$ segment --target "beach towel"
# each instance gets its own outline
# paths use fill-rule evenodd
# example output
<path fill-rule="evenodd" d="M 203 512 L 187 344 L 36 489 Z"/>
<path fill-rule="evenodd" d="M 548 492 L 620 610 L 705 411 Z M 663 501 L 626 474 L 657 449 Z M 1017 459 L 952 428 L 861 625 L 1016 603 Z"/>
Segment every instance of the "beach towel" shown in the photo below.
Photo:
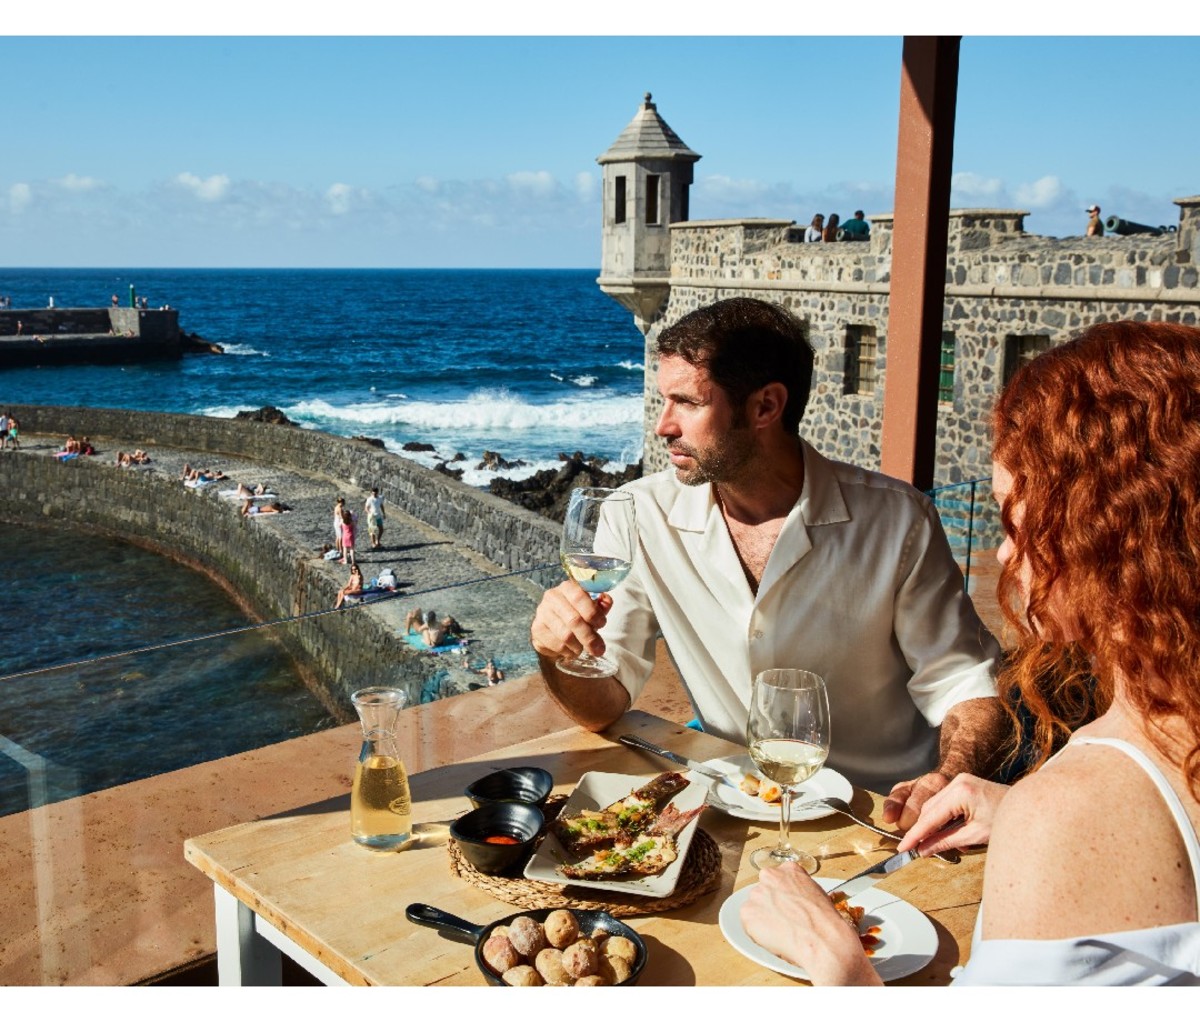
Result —
<path fill-rule="evenodd" d="M 368 586 L 359 593 L 351 594 L 347 594 L 344 598 L 344 603 L 349 604 L 369 603 L 393 594 L 394 590 L 381 587 L 374 587 Z M 422 648 L 428 648 L 422 643 Z M 414 635 L 413 638 L 420 638 Z"/>
<path fill-rule="evenodd" d="M 249 496 L 243 495 L 239 496 L 236 489 L 218 490 L 219 495 L 223 498 L 233 501 L 243 501 L 248 499 L 259 501 L 268 501 L 278 499 L 276 494 L 272 493 L 256 494 Z"/>
<path fill-rule="evenodd" d="M 196 489 L 214 484 L 218 480 L 212 479 L 190 479 L 184 481 L 185 487 Z"/>
<path fill-rule="evenodd" d="M 462 640 L 447 638 L 443 643 L 431 649 L 417 633 L 408 633 L 403 636 L 405 642 L 411 647 L 420 651 L 440 654 L 440 653 L 460 651 L 463 647 Z"/>

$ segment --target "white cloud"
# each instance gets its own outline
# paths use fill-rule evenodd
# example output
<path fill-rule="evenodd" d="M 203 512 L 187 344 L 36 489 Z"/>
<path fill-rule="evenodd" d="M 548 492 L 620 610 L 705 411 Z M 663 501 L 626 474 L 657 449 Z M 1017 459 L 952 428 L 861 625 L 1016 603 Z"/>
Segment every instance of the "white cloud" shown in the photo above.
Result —
<path fill-rule="evenodd" d="M 951 183 L 952 195 L 963 200 L 968 204 L 986 200 L 991 204 L 1006 193 L 1005 186 L 999 178 L 988 178 L 970 171 L 952 174 Z"/>
<path fill-rule="evenodd" d="M 506 180 L 510 186 L 516 190 L 542 196 L 548 195 L 556 189 L 557 183 L 552 174 L 546 171 L 517 171 L 506 176 Z"/>
<path fill-rule="evenodd" d="M 32 188 L 26 183 L 15 183 L 9 187 L 9 203 L 10 207 L 13 212 L 19 212 L 29 205 L 32 199 Z"/>
<path fill-rule="evenodd" d="M 229 191 L 230 180 L 227 175 L 219 174 L 203 179 L 189 172 L 183 172 L 176 176 L 175 182 L 193 192 L 196 197 L 204 201 L 210 202 L 222 200 Z"/>
<path fill-rule="evenodd" d="M 1065 190 L 1059 178 L 1053 175 L 1046 175 L 1034 182 L 1018 185 L 1015 190 L 1015 198 L 1018 206 L 1038 209 L 1050 206 L 1056 203 L 1064 197 Z"/>
<path fill-rule="evenodd" d="M 355 196 L 356 190 L 353 186 L 339 182 L 330 186 L 326 192 L 326 200 L 332 213 L 336 215 L 343 215 L 350 211 Z"/>
<path fill-rule="evenodd" d="M 85 192 L 101 187 L 101 182 L 95 178 L 70 173 L 54 182 L 65 190 L 75 192 Z"/>
<path fill-rule="evenodd" d="M 416 179 L 414 183 L 417 187 L 423 191 L 432 193 L 438 190 L 440 183 L 437 178 L 430 176 L 421 176 Z"/>
<path fill-rule="evenodd" d="M 576 174 L 575 179 L 575 193 L 580 202 L 598 202 L 599 198 L 597 177 L 592 173 L 584 171 Z"/>

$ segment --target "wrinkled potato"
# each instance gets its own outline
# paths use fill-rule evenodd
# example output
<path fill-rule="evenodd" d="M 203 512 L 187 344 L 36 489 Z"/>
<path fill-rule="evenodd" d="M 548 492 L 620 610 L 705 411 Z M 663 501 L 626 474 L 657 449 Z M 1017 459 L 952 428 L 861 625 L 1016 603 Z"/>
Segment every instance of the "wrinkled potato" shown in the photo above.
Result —
<path fill-rule="evenodd" d="M 582 941 L 573 944 L 565 949 L 562 953 L 562 967 L 570 976 L 576 979 L 595 974 L 598 969 L 600 955 L 594 946 Z"/>
<path fill-rule="evenodd" d="M 558 986 L 572 986 L 573 978 L 565 969 L 563 963 L 563 952 L 555 948 L 547 947 L 538 952 L 535 961 L 535 968 L 547 985 Z"/>
<path fill-rule="evenodd" d="M 546 945 L 546 940 L 542 925 L 535 920 L 528 916 L 519 916 L 509 924 L 508 938 L 513 946 L 522 957 L 532 961 Z"/>
<path fill-rule="evenodd" d="M 594 974 L 579 978 L 574 985 L 579 987 L 586 986 L 604 986 L 608 985 L 602 977 L 598 974 Z"/>
<path fill-rule="evenodd" d="M 607 957 L 614 957 L 622 959 L 632 966 L 637 957 L 637 946 L 625 936 L 614 935 L 609 937 L 600 944 L 600 953 Z"/>
<path fill-rule="evenodd" d="M 482 956 L 487 965 L 500 975 L 521 964 L 521 957 L 506 935 L 498 935 L 493 933 L 484 944 L 482 950 Z"/>
<path fill-rule="evenodd" d="M 573 913 L 567 910 L 561 909 L 551 912 L 544 922 L 544 929 L 546 938 L 550 945 L 559 949 L 563 949 L 575 942 L 579 933 L 578 923 Z"/>
<path fill-rule="evenodd" d="M 631 964 L 622 958 L 607 956 L 601 956 L 598 965 L 598 974 L 609 984 L 616 985 L 628 979 L 632 971 Z"/>
<path fill-rule="evenodd" d="M 513 987 L 532 987 L 544 985 L 541 977 L 531 965 L 523 964 L 514 967 L 506 971 L 501 977 L 504 983 Z"/>

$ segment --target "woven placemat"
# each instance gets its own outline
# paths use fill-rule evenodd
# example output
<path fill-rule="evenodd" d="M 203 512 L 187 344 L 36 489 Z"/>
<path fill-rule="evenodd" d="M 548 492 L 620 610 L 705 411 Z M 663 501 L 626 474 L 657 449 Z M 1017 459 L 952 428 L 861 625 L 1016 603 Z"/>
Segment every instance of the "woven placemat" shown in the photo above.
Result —
<path fill-rule="evenodd" d="M 721 873 L 721 852 L 716 842 L 706 831 L 697 828 L 674 890 L 670 896 L 655 898 L 616 892 L 599 898 L 597 888 L 555 884 L 518 877 L 489 876 L 480 872 L 462 856 L 454 839 L 450 838 L 448 844 L 451 873 L 503 902 L 523 908 L 571 908 L 585 910 L 606 911 L 617 918 L 660 913 L 689 904 L 720 885 Z"/>

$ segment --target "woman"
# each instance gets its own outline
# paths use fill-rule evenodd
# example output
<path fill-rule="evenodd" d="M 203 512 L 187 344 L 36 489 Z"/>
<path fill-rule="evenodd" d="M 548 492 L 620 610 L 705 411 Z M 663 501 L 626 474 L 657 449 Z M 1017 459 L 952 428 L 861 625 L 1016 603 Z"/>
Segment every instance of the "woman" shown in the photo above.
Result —
<path fill-rule="evenodd" d="M 347 584 L 339 590 L 334 609 L 340 609 L 348 595 L 361 594 L 364 587 L 361 569 L 355 564 L 351 567 L 349 580 Z"/>
<path fill-rule="evenodd" d="M 821 242 L 823 237 L 824 222 L 824 218 L 823 214 L 815 214 L 805 233 L 804 240 L 809 243 L 814 242 Z"/>
<path fill-rule="evenodd" d="M 919 845 L 923 853 L 990 840 L 983 897 L 970 960 L 959 983 L 1200 983 L 1200 413 L 1200 330 L 1171 324 L 1123 322 L 1099 325 L 1019 369 L 994 411 L 994 487 L 1007 537 L 1000 549 L 1000 601 L 1020 640 L 1004 676 L 1035 721 L 1032 739 L 1040 768 L 1009 788 L 962 775 L 928 802 L 900 847 Z M 857 940 L 813 881 L 796 869 L 766 870 L 741 915 L 748 933 L 763 946 L 807 968 L 816 983 L 879 983 Z M 1049 751 L 1076 723 L 1065 708 L 1093 703 L 1101 713 L 1052 757 Z M 942 825 L 961 815 L 967 822 L 949 839 L 925 840 Z"/>
<path fill-rule="evenodd" d="M 822 241 L 827 243 L 836 242 L 840 219 L 839 215 L 835 213 L 830 215 L 822 234 Z"/>
<path fill-rule="evenodd" d="M 345 510 L 345 502 L 344 498 L 339 496 L 336 500 L 333 511 L 334 547 L 339 558 L 343 558 L 341 563 L 345 563 L 344 558 L 342 539 L 343 535 L 342 524 L 343 514 Z"/>
<path fill-rule="evenodd" d="M 351 565 L 356 563 L 355 554 L 355 527 L 354 518 L 349 508 L 343 508 L 342 515 L 341 539 L 342 556 L 339 563 L 346 564 L 348 560 Z"/>

